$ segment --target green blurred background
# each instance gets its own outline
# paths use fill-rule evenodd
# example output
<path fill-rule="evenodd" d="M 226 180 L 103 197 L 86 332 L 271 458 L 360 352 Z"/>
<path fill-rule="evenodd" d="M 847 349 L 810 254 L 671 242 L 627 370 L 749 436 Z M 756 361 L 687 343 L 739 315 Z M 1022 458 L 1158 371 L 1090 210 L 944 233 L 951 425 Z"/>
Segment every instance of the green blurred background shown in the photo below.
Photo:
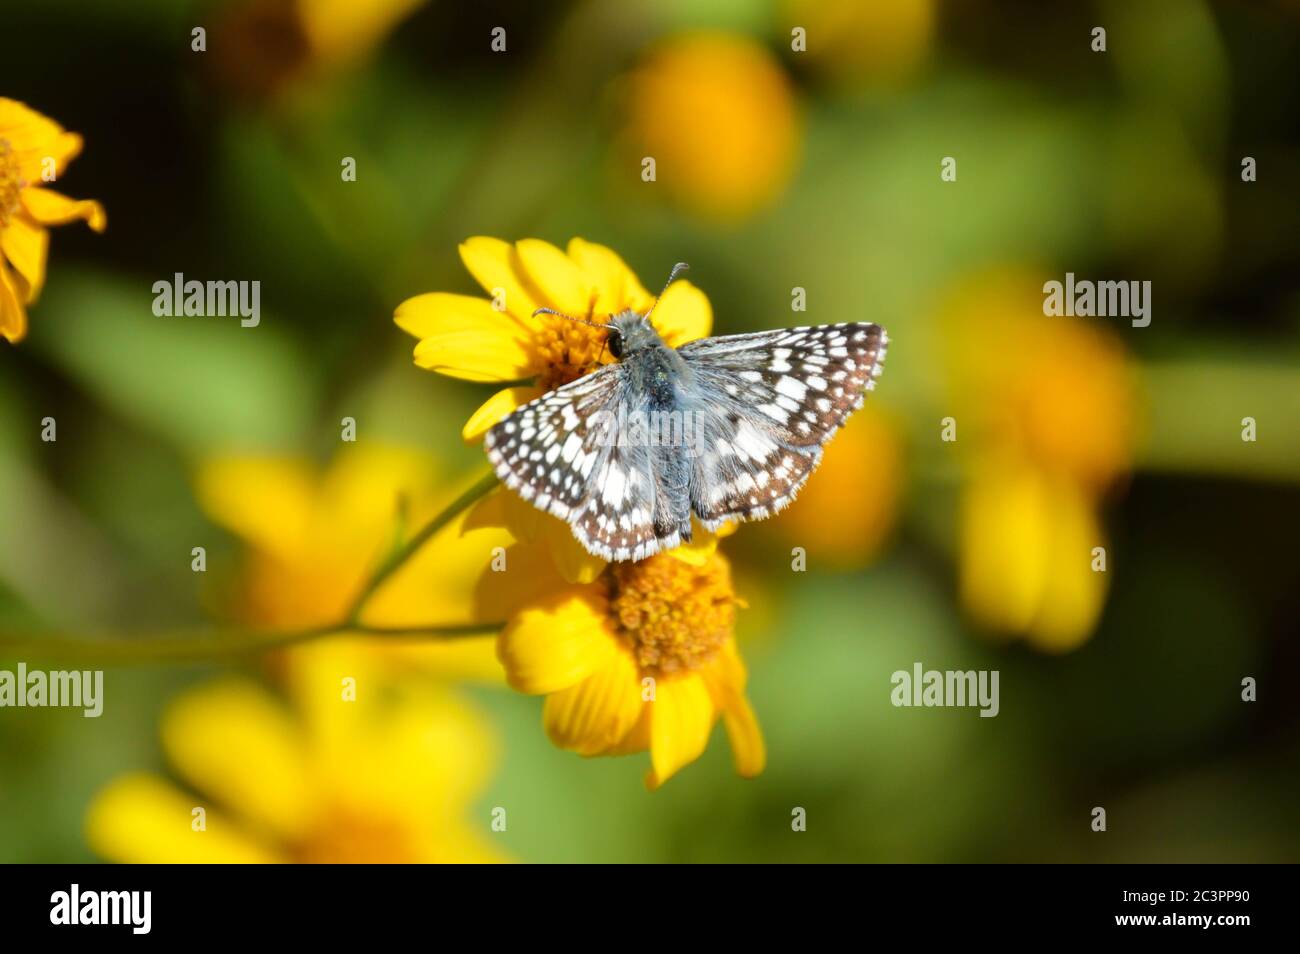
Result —
<path fill-rule="evenodd" d="M 8 7 L 1 90 L 87 138 L 61 189 L 106 204 L 108 231 L 55 230 L 47 286 L 22 345 L 0 347 L 0 629 L 12 633 L 153 633 L 222 615 L 211 587 L 189 569 L 189 548 L 204 540 L 213 567 L 236 560 L 240 544 L 205 518 L 192 489 L 196 461 L 232 447 L 331 457 L 341 415 L 355 415 L 366 438 L 429 449 L 454 477 L 481 468 L 481 452 L 460 442 L 460 424 L 492 390 L 419 371 L 391 314 L 402 299 L 430 290 L 477 292 L 455 253 L 466 236 L 586 238 L 616 249 L 652 290 L 680 259 L 713 303 L 717 333 L 843 320 L 878 320 L 893 339 L 876 404 L 893 474 L 882 491 L 872 442 L 840 465 L 819 508 L 875 494 L 889 502 L 861 519 L 863 546 L 821 561 L 812 537 L 808 573 L 790 573 L 789 548 L 809 525 L 791 509 L 789 527 L 745 528 L 724 545 L 749 605 L 739 629 L 770 764 L 757 781 L 736 779 L 719 732 L 704 757 L 653 795 L 642 790 L 643 757 L 587 760 L 551 748 L 541 731 L 539 700 L 482 685 L 464 688 L 502 740 L 502 759 L 476 806 L 515 805 L 501 845 L 522 861 L 1293 861 L 1300 857 L 1297 537 L 1300 533 L 1300 121 L 1300 8 L 1293 3 L 709 3 L 426 3 L 376 13 L 379 27 L 312 43 L 296 4 L 54 1 Z M 939 436 L 941 418 L 968 414 L 955 381 L 965 361 L 993 376 L 1017 344 L 999 333 L 995 275 L 1152 280 L 1153 324 L 1142 330 L 1116 319 L 1042 319 L 1095 325 L 1119 346 L 1138 383 L 1114 411 L 1133 438 L 1091 499 L 1111 557 L 1102 607 L 1063 643 L 989 625 L 961 594 L 964 466 Z M 123 770 L 164 768 L 155 726 L 169 697 L 227 667 L 214 664 L 111 669 L 105 718 L 58 710 L 0 711 L 0 861 L 90 860 L 81 818 L 94 792 Z M 262 325 L 154 317 L 151 284 L 173 275 L 262 281 Z M 892 707 L 889 675 L 920 660 L 927 668 L 1000 670 L 1002 713 Z M 689 166 L 714 154 L 735 173 L 714 182 Z M 702 68 L 673 57 L 690 42 L 706 44 Z M 640 157 L 662 155 L 657 182 L 642 182 Z M 754 77 L 717 65 L 740 48 Z M 791 28 L 808 23 L 808 51 L 791 50 Z M 1109 831 L 1089 831 L 1092 807 L 1107 807 Z M 58 443 L 39 441 L 44 416 L 58 419 Z M 790 313 L 792 287 L 807 288 L 807 313 Z M 1258 419 L 1258 442 L 1240 441 L 1242 417 Z M 1258 181 L 1241 181 L 1241 157 L 1257 159 Z M 1259 680 L 1258 702 L 1240 700 L 1245 676 Z M 341 158 L 356 158 L 357 182 L 340 181 Z M 792 807 L 807 809 L 808 831 L 791 832 Z M 942 157 L 958 159 L 957 181 L 940 180 Z M 1090 49 L 1092 27 L 1107 28 L 1107 52 Z M 207 52 L 191 50 L 191 28 L 207 28 Z M 493 27 L 506 28 L 506 52 L 491 50 Z"/>

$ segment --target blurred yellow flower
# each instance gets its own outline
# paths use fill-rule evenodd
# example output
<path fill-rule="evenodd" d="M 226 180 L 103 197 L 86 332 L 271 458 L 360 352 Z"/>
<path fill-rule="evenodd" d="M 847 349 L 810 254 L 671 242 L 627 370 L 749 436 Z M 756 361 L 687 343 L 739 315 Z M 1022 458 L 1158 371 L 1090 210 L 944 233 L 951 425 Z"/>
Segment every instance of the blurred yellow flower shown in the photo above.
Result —
<path fill-rule="evenodd" d="M 368 442 L 345 445 L 322 472 L 305 459 L 285 456 L 229 455 L 204 460 L 196 475 L 197 498 L 205 513 L 248 545 L 243 568 L 237 580 L 235 615 L 243 622 L 274 630 L 326 625 L 343 619 L 364 582 L 396 543 L 399 526 L 408 537 L 454 498 L 435 459 L 424 452 Z M 463 514 L 434 538 L 377 590 L 360 616 L 364 624 L 392 627 L 463 623 L 473 620 L 470 594 L 477 576 L 492 562 L 494 550 L 513 542 L 505 532 L 491 528 L 465 532 Z M 490 637 L 380 642 L 369 636 L 357 643 L 405 662 L 418 661 L 449 674 L 500 680 L 500 670 L 492 654 Z"/>
<path fill-rule="evenodd" d="M 307 79 L 319 79 L 364 59 L 404 20 L 428 0 L 248 0 L 223 7 L 213 29 L 215 35 L 211 44 L 213 67 L 220 80 L 246 94 L 261 96 L 278 94 L 292 88 L 308 89 Z"/>
<path fill-rule="evenodd" d="M 530 400 L 613 361 L 603 330 L 549 315 L 532 314 L 545 306 L 575 316 L 600 319 L 628 308 L 643 313 L 654 304 L 652 323 L 672 348 L 711 333 L 712 313 L 708 298 L 686 280 L 674 281 L 657 303 L 615 251 L 574 237 L 563 251 L 544 241 L 529 238 L 513 244 L 495 238 L 473 237 L 460 245 L 461 260 L 490 297 L 486 298 L 439 292 L 421 294 L 400 304 L 394 321 L 419 340 L 414 357 L 419 366 L 462 380 L 503 383 L 534 379 L 533 385 L 515 385 L 496 392 L 471 417 L 462 430 L 466 442 L 478 442 L 491 426 Z M 519 539 L 546 538 L 569 579 L 591 581 L 604 562 L 586 553 L 565 523 L 506 493 L 492 514 Z"/>
<path fill-rule="evenodd" d="M 1093 549 L 1106 546 L 1099 514 L 1105 493 L 1129 472 L 1135 436 L 1138 392 L 1135 368 L 1114 333 L 1096 320 L 1043 316 L 1043 276 L 1009 268 L 977 276 L 953 289 L 944 308 L 942 327 L 951 387 L 951 405 L 966 478 L 962 493 L 959 561 L 963 601 L 978 620 L 993 629 L 1022 634 L 1039 648 L 1061 652 L 1077 647 L 1091 635 L 1104 603 L 1108 577 Z"/>
<path fill-rule="evenodd" d="M 785 0 L 782 21 L 786 28 L 785 35 L 793 41 L 790 31 L 802 27 L 806 48 L 797 54 L 838 85 L 846 86 L 895 84 L 911 76 L 926 57 L 933 40 L 936 19 L 935 0 L 891 0 L 887 3 L 864 3 L 859 0 Z"/>
<path fill-rule="evenodd" d="M 428 0 L 297 0 L 295 7 L 316 67 L 331 69 L 349 64 L 363 57 L 380 44 L 394 28 Z"/>
<path fill-rule="evenodd" d="M 793 89 L 780 63 L 767 49 L 745 36 L 720 32 L 696 32 L 673 37 L 658 44 L 626 79 L 624 162 L 639 170 L 647 157 L 655 160 L 655 179 L 651 189 L 661 188 L 685 209 L 705 219 L 729 223 L 742 220 L 774 202 L 792 179 L 801 145 L 801 121 Z"/>
<path fill-rule="evenodd" d="M 1079 482 L 1020 460 L 994 455 L 974 466 L 963 494 L 960 535 L 962 598 L 974 616 L 987 625 L 1008 632 L 1027 633 L 1034 644 L 1047 650 L 1069 650 L 1089 636 L 1105 600 L 1107 574 L 1091 570 L 1092 548 L 1105 545 L 1095 501 Z"/>
<path fill-rule="evenodd" d="M 152 773 L 133 773 L 116 778 L 97 794 L 86 812 L 86 837 L 92 849 L 109 860 L 128 863 L 234 863 L 279 862 L 363 863 L 482 862 L 506 860 L 489 841 L 487 816 L 480 827 L 467 822 L 466 811 L 485 784 L 495 760 L 495 740 L 474 711 L 444 692 L 426 685 L 386 682 L 367 669 L 365 659 L 322 643 L 295 650 L 290 708 L 251 680 L 229 677 L 185 692 L 167 706 L 159 727 L 166 757 L 188 789 Z M 355 701 L 346 701 L 344 678 L 355 679 Z"/>
<path fill-rule="evenodd" d="M 37 300 L 45 278 L 49 226 L 60 225 L 81 219 L 99 233 L 106 227 L 106 215 L 99 202 L 70 199 L 46 186 L 61 176 L 69 163 L 80 153 L 83 143 L 81 136 L 64 130 L 60 125 L 15 100 L 0 97 L 0 296 L 0 335 L 15 344 L 26 335 L 28 321 L 26 307 Z"/>
<path fill-rule="evenodd" d="M 511 685 L 522 692 L 545 695 L 544 726 L 555 745 L 588 756 L 629 754 L 649 749 L 652 761 L 646 785 L 654 789 L 702 754 L 719 714 L 724 722 L 738 773 L 748 778 L 760 774 L 766 761 L 763 738 L 745 693 L 746 673 L 733 636 L 737 600 L 726 559 L 716 551 L 699 560 L 686 561 L 669 552 L 640 562 L 609 565 L 595 582 L 566 586 L 556 575 L 541 547 L 520 545 L 508 551 L 507 572 L 485 574 L 478 596 L 492 607 L 512 607 L 509 623 L 498 638 L 498 652 Z"/>
<path fill-rule="evenodd" d="M 826 448 L 816 480 L 810 481 L 780 519 L 759 525 L 789 546 L 804 547 L 811 565 L 834 569 L 862 567 L 877 555 L 897 521 L 904 483 L 903 452 L 896 424 L 875 405 L 868 403 L 852 415 Z"/>

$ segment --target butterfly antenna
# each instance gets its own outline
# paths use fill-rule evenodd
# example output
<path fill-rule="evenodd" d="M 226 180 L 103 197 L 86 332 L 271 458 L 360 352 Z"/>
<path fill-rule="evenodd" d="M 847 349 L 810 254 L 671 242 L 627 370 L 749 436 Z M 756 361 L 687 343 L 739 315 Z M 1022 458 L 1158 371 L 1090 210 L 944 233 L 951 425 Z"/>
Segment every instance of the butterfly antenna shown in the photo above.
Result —
<path fill-rule="evenodd" d="M 574 316 L 545 307 L 539 307 L 532 313 L 534 317 L 540 314 L 545 314 L 580 323 L 599 328 L 607 328 L 612 327 L 608 324 L 595 322 L 590 319 Z"/>
<path fill-rule="evenodd" d="M 660 295 L 651 306 L 650 310 L 646 312 L 645 319 L 648 321 L 655 307 L 671 285 L 676 279 L 680 273 L 689 269 L 689 265 L 684 262 L 679 262 L 674 265 L 671 271 L 668 279 Z"/>

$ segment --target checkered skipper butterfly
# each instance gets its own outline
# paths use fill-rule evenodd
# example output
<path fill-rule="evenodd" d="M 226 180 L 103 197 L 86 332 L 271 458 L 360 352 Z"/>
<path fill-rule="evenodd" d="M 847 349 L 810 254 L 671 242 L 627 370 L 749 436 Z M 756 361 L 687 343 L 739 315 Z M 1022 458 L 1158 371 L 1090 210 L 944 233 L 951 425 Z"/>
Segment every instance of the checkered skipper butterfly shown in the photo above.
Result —
<path fill-rule="evenodd" d="M 616 360 L 521 407 L 486 432 L 485 449 L 499 477 L 526 500 L 568 522 L 576 538 L 590 553 L 611 561 L 639 560 L 691 540 L 692 511 L 710 531 L 731 520 L 758 520 L 774 514 L 790 503 L 820 461 L 823 447 L 874 386 L 886 354 L 887 334 L 872 323 L 845 323 L 699 339 L 674 350 L 664 343 L 649 321 L 653 307 L 644 316 L 628 309 L 602 324 L 544 309 L 538 311 L 607 329 L 609 350 Z M 678 263 L 668 284 L 687 266 Z"/>

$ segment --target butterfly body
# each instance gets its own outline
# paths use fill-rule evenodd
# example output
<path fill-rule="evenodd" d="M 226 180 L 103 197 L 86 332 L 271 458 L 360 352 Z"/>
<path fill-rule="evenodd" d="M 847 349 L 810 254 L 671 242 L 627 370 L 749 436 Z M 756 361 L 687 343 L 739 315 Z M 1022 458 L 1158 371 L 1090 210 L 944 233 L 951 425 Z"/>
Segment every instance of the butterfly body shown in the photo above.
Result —
<path fill-rule="evenodd" d="M 609 323 L 610 331 L 608 343 L 612 355 L 620 360 L 625 367 L 631 384 L 637 390 L 645 394 L 653 406 L 668 407 L 681 401 L 689 389 L 693 375 L 688 365 L 675 350 L 667 345 L 644 315 L 628 310 L 612 317 Z"/>
<path fill-rule="evenodd" d="M 820 461 L 824 445 L 873 386 L 885 354 L 887 335 L 877 324 L 847 323 L 700 339 L 674 349 L 665 343 L 645 316 L 627 310 L 608 322 L 610 351 L 618 360 L 522 406 L 488 431 L 484 447 L 499 477 L 526 500 L 568 522 L 576 538 L 589 552 L 611 561 L 638 560 L 691 540 L 692 514 L 710 531 L 731 520 L 761 520 L 789 504 Z"/>

